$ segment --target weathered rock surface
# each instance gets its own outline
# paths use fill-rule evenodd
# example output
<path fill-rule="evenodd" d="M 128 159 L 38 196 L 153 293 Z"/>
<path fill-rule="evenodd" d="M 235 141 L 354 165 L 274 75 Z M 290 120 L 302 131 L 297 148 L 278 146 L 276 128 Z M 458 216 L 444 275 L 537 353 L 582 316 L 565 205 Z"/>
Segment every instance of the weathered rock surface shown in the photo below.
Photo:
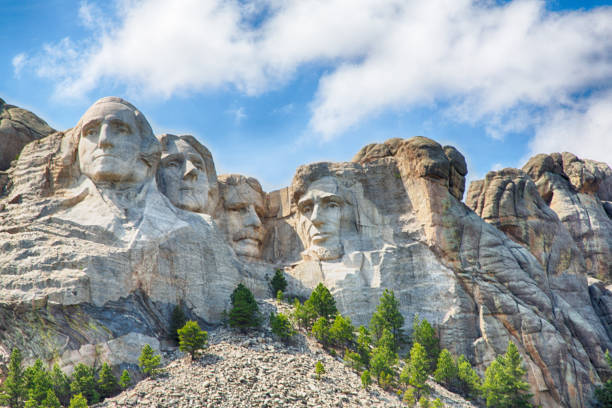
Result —
<path fill-rule="evenodd" d="M 306 297 L 320 281 L 330 288 L 342 313 L 350 316 L 355 324 L 368 324 L 384 289 L 394 289 L 409 333 L 415 313 L 437 327 L 443 347 L 467 356 L 480 372 L 512 341 L 516 343 L 527 365 L 534 403 L 547 407 L 589 407 L 593 390 L 607 366 L 602 352 L 611 348 L 612 295 L 606 285 L 610 266 L 610 219 L 606 209 L 612 197 L 611 170 L 600 163 L 579 160 L 568 154 L 535 158 L 523 169 L 492 173 L 471 187 L 466 201 L 475 211 L 462 203 L 467 169 L 464 157 L 452 146 L 442 146 L 428 138 L 396 139 L 364 147 L 350 163 L 314 163 L 297 169 L 291 186 L 268 194 L 251 185 L 253 198 L 243 189 L 221 190 L 219 209 L 241 212 L 227 218 L 233 227 L 220 230 L 209 215 L 177 208 L 159 189 L 154 179 L 161 152 L 146 120 L 131 104 L 117 98 L 104 98 L 92 106 L 73 130 L 55 133 L 27 145 L 6 175 L 8 182 L 0 198 L 0 360 L 6 361 L 11 348 L 18 345 L 28 357 L 40 357 L 69 367 L 79 361 L 97 364 L 107 360 L 119 367 L 134 365 L 139 347 L 146 341 L 161 349 L 172 307 L 182 301 L 190 317 L 204 324 L 218 324 L 236 285 L 242 281 L 260 298 L 270 295 L 266 279 L 276 267 L 283 267 L 289 277 L 288 293 Z M 214 404 L 230 395 L 216 392 L 224 387 L 256 387 L 256 393 L 237 393 L 232 402 L 240 406 L 247 397 L 258 404 L 266 402 L 263 382 L 219 380 L 221 373 L 253 372 L 280 362 L 303 373 L 314 360 L 300 360 L 279 349 L 277 358 L 256 354 L 243 364 L 256 349 L 231 343 L 220 361 L 196 365 L 202 376 L 217 377 L 208 389 L 163 379 L 142 383 L 186 389 L 192 401 L 164 399 L 162 404 Z M 113 124 L 105 122 L 111 107 L 141 144 L 125 138 L 114 141 L 130 150 L 132 166 L 97 153 L 125 128 L 106 134 Z M 340 393 L 337 404 L 375 397 Z M 285 382 L 279 404 L 291 397 L 303 401 Z M 116 405 L 133 405 L 139 393 L 132 395 Z M 306 393 L 305 405 L 321 403 Z M 587 274 L 604 278 L 602 282 L 587 281 Z M 337 392 L 338 384 L 317 384 Z M 371 405 L 387 403 L 372 398 Z"/>
<path fill-rule="evenodd" d="M 15 106 L 7 104 L 0 98 L 0 172 L 8 169 L 11 163 L 19 154 L 24 146 L 31 141 L 45 137 L 55 131 L 43 120 L 31 112 Z M 0 191 L 2 185 L 0 179 Z"/>
<path fill-rule="evenodd" d="M 610 283 L 612 277 L 612 219 L 610 213 L 610 201 L 612 197 L 612 169 L 604 163 L 579 159 L 571 153 L 555 153 L 550 155 L 538 155 L 529 160 L 523 169 L 534 181 L 542 198 L 558 216 L 561 222 L 565 225 L 585 258 L 588 274 Z"/>
<path fill-rule="evenodd" d="M 496 224 L 510 235 L 487 223 L 460 201 L 465 166 L 455 149 L 442 146 L 426 138 L 420 137 L 406 140 L 393 139 L 383 144 L 366 146 L 351 163 L 319 163 L 298 168 L 290 189 L 270 193 L 270 208 L 280 217 L 268 221 L 270 253 L 292 265 L 285 269 L 291 277 L 291 290 L 305 296 L 319 281 L 331 288 L 342 313 L 346 313 L 358 324 L 367 324 L 384 288 L 392 288 L 399 300 L 409 333 L 413 315 L 417 313 L 438 327 L 443 346 L 457 353 L 465 353 L 481 371 L 498 354 L 503 353 L 509 340 L 518 344 L 527 365 L 535 403 L 545 406 L 588 406 L 599 371 L 606 368 L 602 352 L 611 345 L 607 331 L 590 302 L 583 258 L 568 232 L 538 195 L 535 186 L 524 173 L 515 172 L 517 188 L 511 189 L 498 212 L 511 207 L 503 223 Z M 331 261 L 302 258 L 311 243 L 300 227 L 305 216 L 312 218 L 312 212 L 303 213 L 298 204 L 315 188 L 320 192 L 324 178 L 328 186 L 326 194 L 340 197 L 343 202 L 337 233 L 342 244 L 341 257 Z M 523 195 L 534 197 L 519 204 L 519 212 L 533 213 L 528 223 L 513 226 L 512 217 L 517 218 L 514 201 Z M 286 242 L 300 242 L 296 247 Z"/>

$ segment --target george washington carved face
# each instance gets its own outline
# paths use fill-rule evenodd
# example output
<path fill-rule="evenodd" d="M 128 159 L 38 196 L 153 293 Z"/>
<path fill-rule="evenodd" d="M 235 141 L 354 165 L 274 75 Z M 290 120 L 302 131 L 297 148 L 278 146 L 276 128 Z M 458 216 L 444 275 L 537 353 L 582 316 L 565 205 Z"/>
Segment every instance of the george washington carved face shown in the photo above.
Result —
<path fill-rule="evenodd" d="M 139 184 L 152 177 L 155 166 L 159 157 L 159 144 L 153 135 L 150 127 L 142 115 L 130 104 L 118 98 L 108 97 L 98 101 L 88 109 L 79 122 L 76 129 L 79 133 L 78 155 L 80 172 L 98 183 L 107 183 L 132 185 Z"/>

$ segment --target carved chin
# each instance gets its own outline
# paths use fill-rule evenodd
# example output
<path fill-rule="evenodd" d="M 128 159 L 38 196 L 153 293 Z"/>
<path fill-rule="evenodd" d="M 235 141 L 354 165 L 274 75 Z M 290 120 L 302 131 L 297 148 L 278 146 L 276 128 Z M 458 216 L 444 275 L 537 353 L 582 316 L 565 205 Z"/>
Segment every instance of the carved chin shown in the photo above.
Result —
<path fill-rule="evenodd" d="M 248 239 L 244 239 L 237 241 L 233 241 L 233 246 L 234 250 L 238 256 L 253 258 L 260 258 L 260 242 L 256 240 L 246 238 Z"/>
<path fill-rule="evenodd" d="M 302 256 L 304 260 L 310 260 L 329 261 L 336 260 L 342 257 L 344 252 L 342 245 L 338 243 L 338 244 L 332 246 L 326 247 L 314 245 L 307 249 L 306 251 L 302 252 Z"/>

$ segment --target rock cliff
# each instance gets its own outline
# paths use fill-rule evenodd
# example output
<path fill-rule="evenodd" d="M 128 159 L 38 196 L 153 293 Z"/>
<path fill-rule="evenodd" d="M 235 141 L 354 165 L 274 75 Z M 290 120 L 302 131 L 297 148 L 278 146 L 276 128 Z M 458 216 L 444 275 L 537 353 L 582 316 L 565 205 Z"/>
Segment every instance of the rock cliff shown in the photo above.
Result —
<path fill-rule="evenodd" d="M 182 301 L 191 317 L 211 326 L 219 322 L 234 287 L 242 281 L 260 298 L 270 296 L 266 279 L 275 268 L 285 268 L 291 295 L 306 296 L 320 281 L 330 288 L 342 313 L 350 316 L 355 324 L 367 324 L 384 289 L 394 289 L 409 334 L 414 314 L 427 319 L 437 328 L 443 347 L 466 355 L 481 372 L 513 340 L 526 362 L 534 403 L 547 407 L 590 407 L 593 389 L 607 368 L 603 353 L 612 347 L 612 296 L 605 285 L 610 280 L 612 172 L 606 164 L 579 159 L 569 154 L 534 157 L 522 170 L 504 169 L 471 184 L 464 204 L 466 161 L 458 150 L 423 137 L 391 140 L 363 147 L 350 162 L 308 164 L 298 168 L 289 187 L 265 194 L 256 180 L 238 175 L 216 175 L 209 151 L 191 136 L 153 137 L 144 115 L 120 98 L 103 98 L 90 108 L 73 129 L 55 133 L 27 145 L 7 173 L 8 182 L 0 201 L 0 359 L 6 361 L 10 348 L 18 345 L 28 357 L 39 356 L 69 367 L 79 361 L 98 364 L 104 360 L 120 366 L 134 364 L 138 347 L 146 342 L 161 348 L 172 306 Z M 116 155 L 133 152 L 129 168 L 113 165 Z M 112 112 L 122 123 L 104 122 Z M 139 145 L 121 135 L 132 131 Z M 209 195 L 194 198 L 195 190 Z M 122 145 L 121 153 L 111 150 Z"/>

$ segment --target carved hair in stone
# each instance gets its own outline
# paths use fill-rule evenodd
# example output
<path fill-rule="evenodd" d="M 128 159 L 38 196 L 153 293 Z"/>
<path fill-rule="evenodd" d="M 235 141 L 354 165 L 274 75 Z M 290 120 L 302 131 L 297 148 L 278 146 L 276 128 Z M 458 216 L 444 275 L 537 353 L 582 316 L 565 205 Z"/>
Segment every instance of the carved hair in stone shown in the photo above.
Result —
<path fill-rule="evenodd" d="M 146 181 L 153 177 L 160 157 L 160 145 L 155 137 L 149 124 L 143 114 L 127 101 L 116 97 L 104 97 L 95 102 L 85 113 L 73 130 L 73 137 L 78 144 L 78 161 L 80 173 L 90 178 L 97 185 L 103 185 L 117 189 L 142 185 Z"/>
<path fill-rule="evenodd" d="M 305 248 L 301 255 L 304 260 L 312 260 L 331 261 L 341 258 L 344 253 L 344 241 L 350 238 L 359 240 L 358 221 L 359 216 L 355 198 L 350 189 L 344 186 L 340 179 L 327 169 L 324 162 L 313 166 L 303 166 L 304 169 L 311 167 L 305 172 L 298 171 L 293 183 L 295 188 L 293 199 L 298 209 L 297 232 Z"/>
<path fill-rule="evenodd" d="M 249 261 L 260 259 L 261 255 L 262 243 L 266 234 L 261 220 L 265 211 L 265 195 L 258 181 L 253 178 L 233 174 L 219 176 L 220 200 L 222 204 L 217 213 L 217 221 L 226 235 L 228 241 L 237 255 Z"/>
<path fill-rule="evenodd" d="M 219 191 L 216 172 L 212 156 L 209 150 L 190 135 L 178 136 L 167 134 L 158 137 L 162 147 L 162 157 L 157 173 L 157 183 L 161 192 L 166 195 L 175 206 L 190 211 L 201 213 L 212 214 L 217 205 L 219 195 Z"/>

